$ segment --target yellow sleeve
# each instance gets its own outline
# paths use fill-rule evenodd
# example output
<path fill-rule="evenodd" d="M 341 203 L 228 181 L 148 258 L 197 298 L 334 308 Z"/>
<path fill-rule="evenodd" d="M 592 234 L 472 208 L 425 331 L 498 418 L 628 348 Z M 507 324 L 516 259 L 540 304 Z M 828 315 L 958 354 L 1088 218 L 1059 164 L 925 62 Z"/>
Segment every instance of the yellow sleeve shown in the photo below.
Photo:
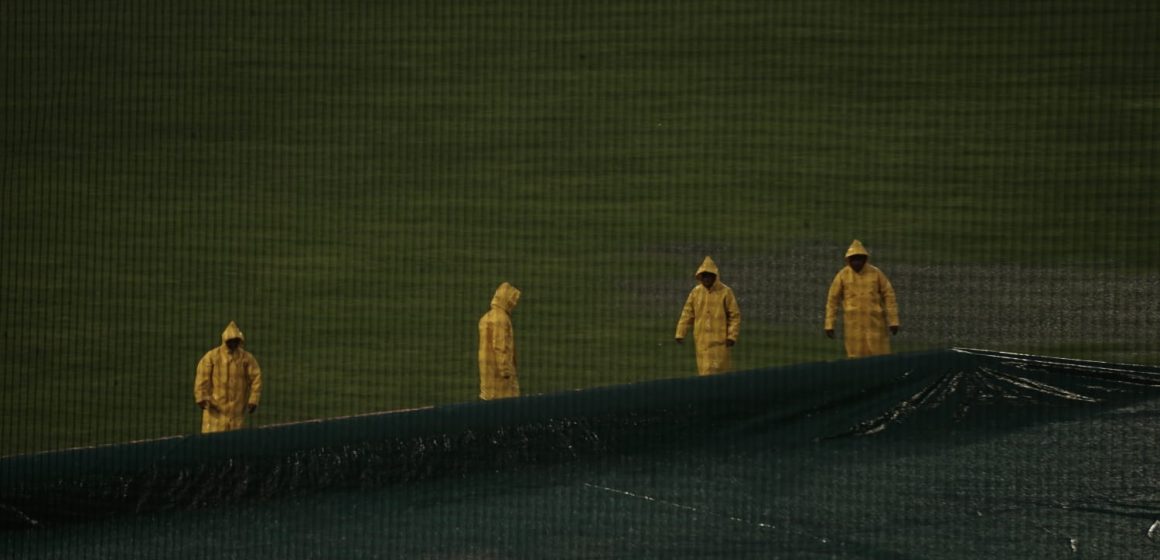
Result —
<path fill-rule="evenodd" d="M 900 326 L 899 315 L 895 292 L 891 283 L 884 273 L 879 272 L 880 279 L 879 286 L 880 292 L 885 308 L 888 326 Z"/>
<path fill-rule="evenodd" d="M 495 344 L 496 348 L 496 359 L 499 370 L 499 374 L 503 377 L 510 377 L 516 373 L 515 351 L 514 344 L 514 334 L 511 322 L 508 320 L 501 323 L 496 330 Z"/>
<path fill-rule="evenodd" d="M 727 293 L 724 301 L 726 309 L 727 329 L 726 338 L 737 342 L 741 323 L 741 314 L 737 300 L 731 288 Z"/>
<path fill-rule="evenodd" d="M 694 288 L 689 294 L 685 303 L 679 320 L 676 329 L 675 338 L 682 339 L 684 338 L 689 327 L 694 323 L 695 317 L 695 308 L 694 304 L 696 289 Z"/>
<path fill-rule="evenodd" d="M 212 401 L 212 384 L 213 362 L 211 353 L 208 353 L 199 360 L 196 370 L 194 390 L 195 403 L 206 401 Z"/>
<path fill-rule="evenodd" d="M 825 314 L 824 330 L 831 330 L 835 328 L 837 309 L 841 302 L 843 295 L 843 288 L 841 270 L 834 278 L 828 292 Z"/>
<path fill-rule="evenodd" d="M 258 405 L 260 401 L 262 388 L 262 374 L 260 366 L 256 358 L 251 355 L 249 355 L 250 363 L 247 369 L 247 375 L 250 386 L 248 404 Z"/>

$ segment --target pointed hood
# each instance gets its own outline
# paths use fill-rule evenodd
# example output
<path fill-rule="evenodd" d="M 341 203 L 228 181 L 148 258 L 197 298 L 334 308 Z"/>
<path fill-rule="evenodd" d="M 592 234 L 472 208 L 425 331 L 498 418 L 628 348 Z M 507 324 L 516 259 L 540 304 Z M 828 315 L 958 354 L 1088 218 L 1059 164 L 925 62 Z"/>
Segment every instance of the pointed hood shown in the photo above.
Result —
<path fill-rule="evenodd" d="M 860 255 L 865 256 L 869 259 L 869 252 L 867 251 L 859 240 L 855 239 L 845 253 L 845 258 L 848 259 L 853 256 Z"/>
<path fill-rule="evenodd" d="M 695 278 L 699 280 L 702 273 L 707 272 L 711 273 L 717 276 L 717 280 L 720 281 L 721 277 L 717 266 L 710 256 L 707 255 L 695 274 Z"/>
<path fill-rule="evenodd" d="M 491 302 L 491 307 L 495 308 L 499 308 L 510 313 L 517 304 L 521 293 L 519 290 L 507 282 L 503 282 L 497 289 Z"/>
<path fill-rule="evenodd" d="M 233 320 L 231 321 L 222 333 L 221 336 L 221 341 L 223 344 L 228 340 L 236 338 L 240 339 L 244 345 L 245 338 L 243 333 Z"/>

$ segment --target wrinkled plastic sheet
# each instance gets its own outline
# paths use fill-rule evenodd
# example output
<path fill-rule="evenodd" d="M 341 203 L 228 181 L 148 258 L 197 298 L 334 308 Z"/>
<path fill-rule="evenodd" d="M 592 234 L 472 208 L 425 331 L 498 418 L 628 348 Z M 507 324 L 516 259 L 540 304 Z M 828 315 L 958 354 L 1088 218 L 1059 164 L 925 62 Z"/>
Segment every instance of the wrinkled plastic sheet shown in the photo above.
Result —
<path fill-rule="evenodd" d="M 31 558 L 151 556 L 182 557 L 449 557 L 502 558 L 656 557 L 805 558 L 1149 557 L 1160 554 L 1160 495 L 1153 449 L 1160 429 L 1160 369 L 1148 367 L 957 349 L 632 384 L 491 402 L 482 402 L 4 458 L 0 460 L 0 554 Z"/>

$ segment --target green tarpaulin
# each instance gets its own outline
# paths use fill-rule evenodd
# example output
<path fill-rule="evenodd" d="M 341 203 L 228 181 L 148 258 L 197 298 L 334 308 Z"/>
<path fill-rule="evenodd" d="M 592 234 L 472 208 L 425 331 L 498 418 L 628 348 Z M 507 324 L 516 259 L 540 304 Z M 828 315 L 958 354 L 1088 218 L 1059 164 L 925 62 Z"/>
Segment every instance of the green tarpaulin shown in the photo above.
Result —
<path fill-rule="evenodd" d="M 30 455 L 0 458 L 0 556 L 28 558 L 411 558 L 980 558 L 1142 558 L 1160 554 L 1153 525 L 1160 517 L 1155 447 L 1160 411 L 1160 368 L 955 349 L 742 372 L 715 377 L 678 379 L 457 405 Z"/>

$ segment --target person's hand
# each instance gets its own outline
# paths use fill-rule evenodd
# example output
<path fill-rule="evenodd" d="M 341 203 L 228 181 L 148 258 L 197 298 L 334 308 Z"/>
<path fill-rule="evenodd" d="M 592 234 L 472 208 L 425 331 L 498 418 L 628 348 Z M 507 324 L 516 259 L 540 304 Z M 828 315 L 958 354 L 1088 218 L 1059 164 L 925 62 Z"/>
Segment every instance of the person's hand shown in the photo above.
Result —
<path fill-rule="evenodd" d="M 675 337 L 675 342 L 679 345 L 683 344 L 683 338 L 677 337 L 676 339 Z"/>
<path fill-rule="evenodd" d="M 203 400 L 196 403 L 199 408 L 203 410 L 206 410 L 209 405 L 208 401 L 204 400 Z"/>
<path fill-rule="evenodd" d="M 197 403 L 199 407 L 203 410 L 207 410 L 216 413 L 220 411 L 215 404 L 211 401 L 207 400 L 202 400 Z"/>
<path fill-rule="evenodd" d="M 890 332 L 895 335 L 899 332 L 900 328 L 898 325 L 894 325 L 889 327 Z"/>
<path fill-rule="evenodd" d="M 726 347 L 731 347 L 735 345 L 736 344 L 735 340 L 729 339 L 727 339 L 725 343 Z"/>
<path fill-rule="evenodd" d="M 257 410 L 258 406 L 257 404 L 248 404 L 247 407 L 247 412 L 251 414 L 255 412 Z"/>
<path fill-rule="evenodd" d="M 835 333 L 834 329 L 825 329 L 825 336 L 831 339 L 835 338 Z"/>

